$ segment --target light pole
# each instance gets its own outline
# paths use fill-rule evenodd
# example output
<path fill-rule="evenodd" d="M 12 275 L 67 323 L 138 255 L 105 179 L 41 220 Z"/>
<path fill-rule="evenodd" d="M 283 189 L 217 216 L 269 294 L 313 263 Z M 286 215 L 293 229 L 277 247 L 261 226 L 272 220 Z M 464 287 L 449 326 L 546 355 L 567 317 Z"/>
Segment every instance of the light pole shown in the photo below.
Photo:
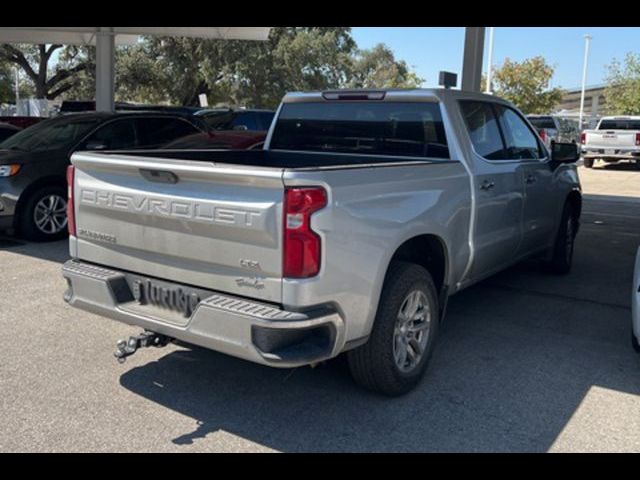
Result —
<path fill-rule="evenodd" d="M 489 27 L 489 41 L 488 60 L 487 73 L 486 86 L 485 93 L 490 94 L 492 93 L 492 75 L 493 71 L 492 70 L 493 57 L 494 35 L 494 27 Z"/>
<path fill-rule="evenodd" d="M 583 125 L 584 106 L 586 82 L 587 76 L 588 58 L 590 46 L 590 42 L 592 38 L 592 36 L 588 34 L 584 36 L 585 40 L 585 49 L 584 54 L 583 73 L 582 79 L 581 98 L 580 102 L 579 123 L 579 127 L 582 131 Z"/>

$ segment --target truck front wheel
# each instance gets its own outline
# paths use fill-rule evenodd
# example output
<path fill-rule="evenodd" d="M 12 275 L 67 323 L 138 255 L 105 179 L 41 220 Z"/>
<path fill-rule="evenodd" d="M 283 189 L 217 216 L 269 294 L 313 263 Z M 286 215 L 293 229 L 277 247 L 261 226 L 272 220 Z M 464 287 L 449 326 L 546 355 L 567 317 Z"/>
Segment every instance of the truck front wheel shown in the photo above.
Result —
<path fill-rule="evenodd" d="M 356 383 L 369 390 L 389 396 L 398 396 L 406 393 L 416 386 L 424 374 L 431 355 L 438 330 L 439 316 L 438 298 L 433 280 L 428 271 L 419 265 L 398 261 L 391 264 L 385 280 L 374 325 L 368 342 L 360 347 L 348 352 L 348 360 L 351 373 Z"/>
<path fill-rule="evenodd" d="M 589 168 L 589 169 L 593 168 L 594 164 L 594 159 L 592 158 L 585 158 L 584 160 L 584 164 L 585 168 Z"/>
<path fill-rule="evenodd" d="M 632 346 L 635 351 L 636 352 L 640 354 L 640 344 L 633 331 L 632 329 L 631 336 L 631 342 Z"/>
<path fill-rule="evenodd" d="M 26 201 L 18 218 L 18 227 L 20 234 L 28 240 L 37 241 L 50 241 L 62 239 L 67 236 L 67 192 L 64 187 L 56 186 L 49 186 L 38 190 L 32 193 Z"/>
<path fill-rule="evenodd" d="M 553 248 L 551 259 L 548 263 L 548 267 L 552 273 L 561 274 L 567 274 L 571 269 L 574 250 L 575 239 L 578 227 L 578 221 L 573 207 L 570 202 L 566 202 L 564 208 L 559 228 Z"/>

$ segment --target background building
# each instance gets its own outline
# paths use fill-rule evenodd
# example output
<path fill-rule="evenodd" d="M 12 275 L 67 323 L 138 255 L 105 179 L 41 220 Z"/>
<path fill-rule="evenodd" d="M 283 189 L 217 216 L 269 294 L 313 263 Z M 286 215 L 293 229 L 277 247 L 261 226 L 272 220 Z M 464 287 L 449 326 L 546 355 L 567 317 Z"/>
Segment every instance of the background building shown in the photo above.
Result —
<path fill-rule="evenodd" d="M 590 127 L 595 126 L 599 118 L 606 113 L 606 102 L 604 94 L 605 88 L 605 84 L 589 86 L 585 89 L 584 116 L 588 121 Z M 561 101 L 557 108 L 558 115 L 564 117 L 578 120 L 579 116 L 581 92 L 581 87 L 565 90 Z"/>

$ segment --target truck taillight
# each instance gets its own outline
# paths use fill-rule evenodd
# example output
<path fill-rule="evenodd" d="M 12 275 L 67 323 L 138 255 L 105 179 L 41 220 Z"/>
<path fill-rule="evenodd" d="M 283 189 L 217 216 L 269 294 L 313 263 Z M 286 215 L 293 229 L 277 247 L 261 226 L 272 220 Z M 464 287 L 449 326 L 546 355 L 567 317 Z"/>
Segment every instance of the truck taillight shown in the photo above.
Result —
<path fill-rule="evenodd" d="M 310 222 L 313 213 L 327 206 L 327 195 L 325 189 L 318 187 L 293 187 L 285 189 L 284 204 L 284 229 L 283 252 L 283 276 L 289 278 L 308 278 L 316 275 L 320 272 L 321 250 L 321 238 L 311 229 Z"/>
<path fill-rule="evenodd" d="M 580 140 L 580 141 L 583 146 L 586 142 L 586 135 L 585 133 L 581 133 Z"/>
<path fill-rule="evenodd" d="M 640 133 L 636 133 L 635 138 L 635 144 L 636 146 L 640 146 Z"/>
<path fill-rule="evenodd" d="M 76 225 L 75 221 L 74 200 L 74 187 L 75 167 L 71 165 L 67 167 L 66 173 L 68 188 L 67 215 L 67 224 L 69 235 L 76 236 Z"/>

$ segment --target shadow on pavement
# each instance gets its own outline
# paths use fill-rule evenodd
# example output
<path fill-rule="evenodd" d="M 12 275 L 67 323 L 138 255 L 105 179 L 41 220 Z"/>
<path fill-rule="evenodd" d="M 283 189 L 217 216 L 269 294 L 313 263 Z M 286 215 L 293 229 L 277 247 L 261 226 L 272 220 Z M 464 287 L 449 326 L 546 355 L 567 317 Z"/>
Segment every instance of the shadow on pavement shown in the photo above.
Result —
<path fill-rule="evenodd" d="M 44 242 L 40 243 L 23 240 L 17 237 L 11 236 L 4 234 L 0 234 L 0 250 L 6 250 L 12 253 L 59 263 L 64 263 L 69 257 L 68 239 L 52 242 Z"/>
<path fill-rule="evenodd" d="M 610 171 L 619 171 L 638 172 L 640 175 L 640 168 L 633 162 L 624 161 L 617 163 L 607 163 L 596 161 L 593 168 L 596 170 L 599 169 Z"/>

